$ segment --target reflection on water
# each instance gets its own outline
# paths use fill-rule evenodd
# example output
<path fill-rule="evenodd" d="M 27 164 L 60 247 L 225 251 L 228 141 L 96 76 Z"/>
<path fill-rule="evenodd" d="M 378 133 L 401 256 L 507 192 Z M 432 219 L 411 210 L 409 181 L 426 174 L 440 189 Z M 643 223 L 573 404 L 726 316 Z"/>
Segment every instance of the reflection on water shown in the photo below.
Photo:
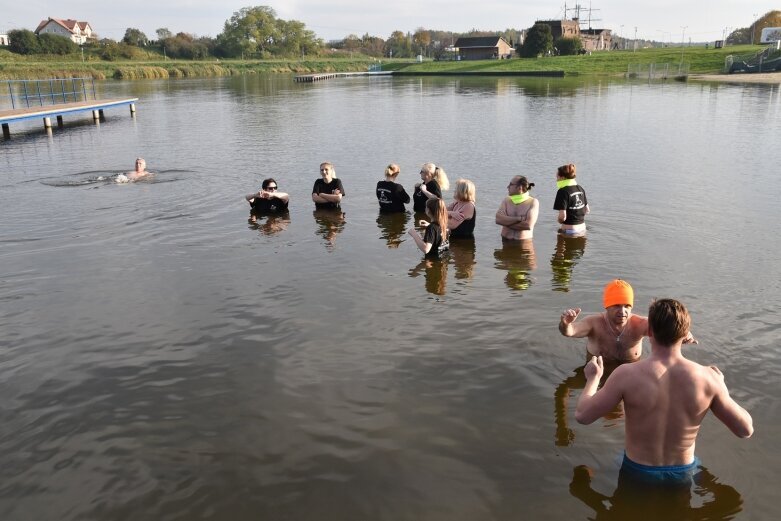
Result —
<path fill-rule="evenodd" d="M 578 262 L 584 254 L 586 243 L 586 236 L 578 237 L 570 237 L 563 234 L 557 234 L 557 242 L 555 251 L 551 258 L 552 280 L 552 290 L 558 291 L 568 292 L 572 277 L 573 271 Z"/>
<path fill-rule="evenodd" d="M 555 446 L 569 446 L 575 441 L 575 433 L 569 426 L 569 418 L 574 418 L 574 406 L 570 412 L 570 400 L 576 392 L 582 390 L 586 383 L 583 365 L 575 369 L 571 375 L 564 379 L 556 388 L 554 394 L 555 421 L 556 425 Z M 614 410 L 607 414 L 604 419 L 613 422 L 623 418 L 623 403 L 619 403 Z M 605 371 L 601 380 L 602 385 L 619 364 L 608 360 L 604 364 Z"/>
<path fill-rule="evenodd" d="M 403 241 L 406 229 L 410 216 L 409 212 L 386 213 L 380 212 L 376 221 L 381 232 L 380 237 L 386 241 L 388 248 L 398 248 Z"/>
<path fill-rule="evenodd" d="M 735 515 L 742 511 L 743 500 L 739 492 L 731 486 L 719 483 L 717 478 L 703 466 L 698 467 L 699 471 L 693 476 L 693 483 L 683 487 L 655 486 L 635 482 L 623 472 L 619 472 L 618 483 L 612 496 L 605 495 L 594 490 L 591 485 L 593 471 L 585 465 L 578 465 L 573 470 L 573 476 L 570 486 L 570 494 L 590 507 L 596 515 L 595 520 L 604 521 L 624 521 L 632 519 L 665 520 L 722 520 L 733 519 Z"/>
<path fill-rule="evenodd" d="M 426 291 L 431 294 L 439 296 L 445 295 L 446 291 L 447 274 L 448 260 L 446 254 L 443 258 L 435 259 L 424 258 L 420 263 L 409 271 L 409 277 L 418 277 L 422 273 L 424 274 Z"/>
<path fill-rule="evenodd" d="M 502 248 L 494 250 L 495 267 L 500 270 L 507 271 L 505 282 L 508 288 L 512 290 L 527 290 L 533 283 L 533 279 L 530 274 L 537 266 L 536 257 L 533 240 L 530 239 L 526 240 L 516 241 L 502 240 Z"/>
<path fill-rule="evenodd" d="M 327 251 L 333 251 L 338 234 L 343 231 L 345 224 L 345 213 L 338 209 L 314 209 L 313 216 L 317 224 L 317 229 L 316 233 L 324 239 Z"/>
<path fill-rule="evenodd" d="M 285 212 L 274 214 L 257 214 L 253 211 L 251 211 L 248 221 L 251 228 L 257 230 L 264 235 L 268 236 L 272 236 L 286 230 L 291 221 L 290 218 L 289 212 Z"/>
<path fill-rule="evenodd" d="M 474 237 L 466 237 L 454 239 L 450 241 L 449 256 L 455 268 L 455 279 L 462 279 L 471 280 L 474 275 L 474 269 L 476 264 L 475 255 L 475 241 Z"/>

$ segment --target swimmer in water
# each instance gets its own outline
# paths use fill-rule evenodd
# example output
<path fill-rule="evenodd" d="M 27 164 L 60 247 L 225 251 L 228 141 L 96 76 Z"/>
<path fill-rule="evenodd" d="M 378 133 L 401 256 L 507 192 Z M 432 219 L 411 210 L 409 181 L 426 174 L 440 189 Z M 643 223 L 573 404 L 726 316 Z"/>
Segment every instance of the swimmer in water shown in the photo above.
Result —
<path fill-rule="evenodd" d="M 121 183 L 134 182 L 152 175 L 154 175 L 146 170 L 146 161 L 142 158 L 138 157 L 135 162 L 135 171 L 125 173 L 117 175 L 116 182 Z"/>
<path fill-rule="evenodd" d="M 603 296 L 604 313 L 590 315 L 579 321 L 575 321 L 581 312 L 580 308 L 567 309 L 560 317 L 559 330 L 564 337 L 588 338 L 587 347 L 588 356 L 602 356 L 606 361 L 631 362 L 639 360 L 642 353 L 642 338 L 648 335 L 648 318 L 633 313 L 634 295 L 631 285 L 624 280 L 616 279 L 605 285 Z M 683 343 L 699 343 L 688 330 L 683 339 Z"/>

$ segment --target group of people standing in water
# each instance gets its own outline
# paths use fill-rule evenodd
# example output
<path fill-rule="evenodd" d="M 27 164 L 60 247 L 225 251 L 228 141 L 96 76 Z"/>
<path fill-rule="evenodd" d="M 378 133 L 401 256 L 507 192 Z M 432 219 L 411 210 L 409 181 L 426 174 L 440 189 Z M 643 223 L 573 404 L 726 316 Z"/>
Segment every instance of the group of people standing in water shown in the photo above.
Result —
<path fill-rule="evenodd" d="M 443 192 L 449 189 L 450 184 L 445 170 L 433 163 L 424 163 L 420 171 L 421 182 L 416 183 L 411 197 L 397 180 L 401 169 L 396 163 L 386 166 L 383 179 L 376 184 L 376 195 L 382 213 L 406 212 L 406 204 L 412 202 L 415 213 L 425 213 L 428 219 L 420 219 L 417 224 L 424 229 L 423 235 L 413 226 L 408 232 L 420 250 L 428 257 L 437 257 L 449 248 L 449 240 L 461 237 L 473 237 L 476 220 L 476 186 L 470 179 L 458 179 L 455 185 L 453 202 L 446 205 L 443 199 Z M 514 176 L 507 187 L 508 196 L 502 202 L 496 213 L 495 223 L 501 226 L 501 235 L 504 241 L 521 241 L 533 238 L 533 231 L 539 215 L 539 201 L 529 193 L 535 185 L 524 176 Z M 557 168 L 556 177 L 558 189 L 553 208 L 558 211 L 559 232 L 568 236 L 581 236 L 585 234 L 585 216 L 590 211 L 585 190 L 577 183 L 575 164 L 567 164 Z M 327 161 L 320 165 L 320 178 L 315 181 L 312 191 L 312 199 L 317 209 L 337 209 L 346 193 L 340 179 L 336 177 L 334 166 Z M 272 177 L 263 181 L 261 191 L 245 196 L 253 210 L 260 213 L 279 213 L 287 210 L 289 195 L 277 190 L 277 183 Z"/>
<path fill-rule="evenodd" d="M 700 463 L 693 452 L 700 424 L 709 410 L 737 436 L 748 437 L 754 432 L 751 416 L 729 396 L 722 373 L 714 366 L 707 367 L 685 359 L 680 351 L 683 344 L 697 343 L 690 331 L 691 319 L 684 305 L 672 298 L 652 302 L 647 317 L 633 314 L 634 291 L 627 281 L 615 279 L 604 288 L 603 312 L 580 319 L 580 308 L 567 309 L 560 317 L 558 329 L 566 337 L 587 338 L 587 351 L 591 358 L 584 368 L 586 382 L 578 401 L 576 416 L 578 422 L 588 424 L 609 413 L 623 402 L 626 418 L 625 452 L 621 472 L 621 477 L 652 484 L 686 484 Z M 412 227 L 407 231 L 426 258 L 437 257 L 448 248 L 450 239 L 473 236 L 477 216 L 475 183 L 465 178 L 455 182 L 453 203 L 445 204 L 443 194 L 450 186 L 446 171 L 433 163 L 424 163 L 411 197 L 397 180 L 401 168 L 396 164 L 387 165 L 383 179 L 375 187 L 381 213 L 401 213 L 411 201 L 415 213 L 425 213 L 427 218 L 417 221 L 423 233 Z M 503 241 L 530 241 L 539 215 L 539 201 L 530 194 L 534 185 L 525 176 L 514 176 L 507 186 L 507 197 L 502 200 L 495 217 Z M 553 207 L 558 213 L 559 233 L 566 238 L 585 235 L 585 216 L 590 212 L 586 192 L 577 182 L 575 164 L 565 164 L 556 170 L 557 190 Z M 330 163 L 323 163 L 312 191 L 312 199 L 317 208 L 338 208 L 346 192 Z M 277 190 L 277 183 L 272 178 L 264 180 L 261 191 L 245 196 L 253 209 L 262 212 L 278 212 L 287 210 L 289 196 Z M 651 357 L 641 361 L 642 339 L 647 336 L 651 341 Z M 600 390 L 599 385 L 607 362 L 609 376 Z"/>

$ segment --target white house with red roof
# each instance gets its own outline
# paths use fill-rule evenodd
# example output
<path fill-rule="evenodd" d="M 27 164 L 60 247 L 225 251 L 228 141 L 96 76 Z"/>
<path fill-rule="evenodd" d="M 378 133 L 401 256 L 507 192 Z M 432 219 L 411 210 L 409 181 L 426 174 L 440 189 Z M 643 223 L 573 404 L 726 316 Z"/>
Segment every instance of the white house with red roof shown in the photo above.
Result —
<path fill-rule="evenodd" d="M 93 32 L 91 27 L 88 22 L 78 21 L 70 19 L 63 20 L 63 19 L 49 18 L 46 20 L 41 21 L 34 34 L 40 34 L 49 33 L 70 38 L 75 43 L 79 45 L 83 44 L 93 37 Z"/>

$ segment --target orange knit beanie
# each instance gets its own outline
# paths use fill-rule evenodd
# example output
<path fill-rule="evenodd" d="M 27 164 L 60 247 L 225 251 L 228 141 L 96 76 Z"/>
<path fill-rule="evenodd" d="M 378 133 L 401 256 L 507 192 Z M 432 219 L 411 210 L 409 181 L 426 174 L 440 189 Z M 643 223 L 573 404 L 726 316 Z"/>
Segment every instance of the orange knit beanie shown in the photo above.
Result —
<path fill-rule="evenodd" d="M 633 306 L 634 295 L 631 285 L 625 281 L 620 279 L 615 279 L 607 284 L 604 289 L 603 298 L 603 304 L 605 308 L 615 305 L 626 305 Z"/>

